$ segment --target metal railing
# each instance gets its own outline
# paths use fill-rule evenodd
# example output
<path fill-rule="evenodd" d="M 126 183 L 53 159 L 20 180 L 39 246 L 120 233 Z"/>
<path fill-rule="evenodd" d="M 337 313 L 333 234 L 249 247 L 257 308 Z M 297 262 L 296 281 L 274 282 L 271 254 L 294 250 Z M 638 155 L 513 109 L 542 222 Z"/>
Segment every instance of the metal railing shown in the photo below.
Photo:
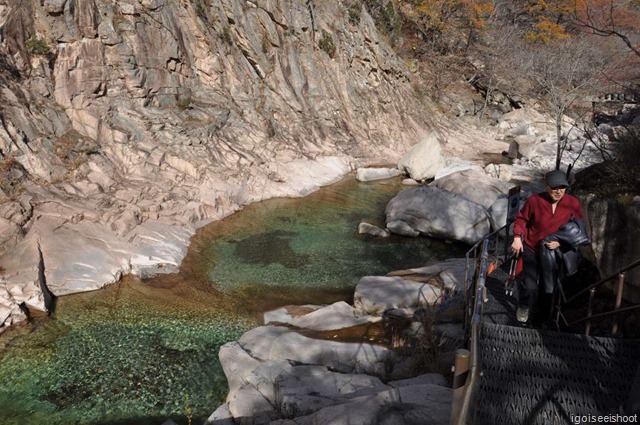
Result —
<path fill-rule="evenodd" d="M 497 253 L 502 248 L 500 243 L 501 235 L 507 228 L 508 224 L 479 240 L 466 254 L 466 265 L 464 287 L 464 330 L 468 349 L 461 349 L 456 352 L 456 363 L 454 369 L 454 391 L 451 420 L 451 425 L 466 425 L 471 416 L 479 385 L 480 366 L 479 359 L 479 345 L 483 306 L 486 301 L 486 280 L 490 263 L 496 264 L 500 261 L 506 261 L 507 242 L 504 242 L 504 257 Z"/>
<path fill-rule="evenodd" d="M 478 243 L 482 246 L 480 260 L 477 269 L 477 277 L 475 281 L 471 313 L 466 326 L 470 331 L 468 350 L 456 352 L 457 359 L 461 354 L 466 358 L 466 362 L 457 362 L 457 368 L 463 367 L 465 370 L 455 370 L 456 375 L 465 374 L 466 380 L 459 389 L 454 388 L 454 398 L 452 404 L 451 425 L 465 425 L 472 413 L 472 407 L 475 401 L 479 385 L 480 366 L 479 361 L 479 344 L 483 305 L 485 301 L 485 286 L 487 274 L 490 241 L 487 236 Z"/>
<path fill-rule="evenodd" d="M 564 301 L 562 295 L 557 298 L 557 303 L 555 307 L 555 326 L 559 330 L 563 327 L 570 327 L 578 324 L 585 323 L 585 335 L 589 336 L 591 329 L 591 324 L 593 319 L 601 319 L 610 317 L 614 317 L 612 325 L 611 334 L 614 335 L 618 332 L 618 324 L 615 316 L 623 312 L 634 310 L 640 308 L 640 304 L 621 308 L 622 298 L 625 282 L 625 273 L 640 266 L 640 259 L 639 259 L 621 268 L 615 273 L 596 282 L 583 289 Z M 596 290 L 604 284 L 617 278 L 615 293 L 616 297 L 613 310 L 593 315 L 593 302 Z M 587 292 L 590 292 L 587 308 L 587 315 L 580 319 L 569 322 L 563 313 L 563 306 L 567 305 Z M 562 319 L 563 324 L 559 323 Z"/>
<path fill-rule="evenodd" d="M 470 338 L 469 326 L 473 313 L 474 304 L 472 301 L 474 297 L 475 289 L 474 282 L 477 282 L 480 271 L 481 258 L 485 249 L 487 253 L 487 263 L 491 257 L 493 263 L 496 264 L 501 261 L 506 261 L 507 255 L 508 244 L 504 241 L 504 247 L 501 247 L 500 241 L 502 237 L 502 233 L 505 232 L 509 223 L 487 235 L 474 244 L 467 252 L 465 256 L 466 264 L 464 286 L 464 306 L 465 310 L 464 319 L 464 329 L 466 338 Z M 486 288 L 482 295 L 482 299 L 486 301 Z M 498 251 L 504 248 L 504 255 L 499 255 Z M 485 248 L 485 241 L 487 243 Z"/>

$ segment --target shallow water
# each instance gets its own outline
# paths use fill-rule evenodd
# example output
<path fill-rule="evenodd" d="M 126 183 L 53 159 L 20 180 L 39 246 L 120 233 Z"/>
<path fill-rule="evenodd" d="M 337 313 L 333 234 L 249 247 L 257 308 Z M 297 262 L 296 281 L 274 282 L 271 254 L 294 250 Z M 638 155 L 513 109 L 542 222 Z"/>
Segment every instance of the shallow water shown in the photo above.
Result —
<path fill-rule="evenodd" d="M 286 304 L 325 303 L 351 299 L 354 287 L 362 276 L 422 265 L 429 261 L 462 255 L 466 247 L 426 238 L 376 238 L 356 233 L 360 220 L 383 226 L 385 204 L 402 188 L 399 179 L 368 183 L 358 183 L 349 178 L 302 199 L 276 199 L 248 206 L 243 211 L 199 230 L 194 237 L 179 274 L 162 276 L 144 282 L 132 277 L 98 291 L 58 298 L 55 313 L 0 335 L 0 424 L 161 424 L 168 416 L 180 423 L 201 422 L 223 401 L 228 387 L 216 357 L 222 343 L 236 339 L 249 328 L 258 325 L 262 312 Z"/>

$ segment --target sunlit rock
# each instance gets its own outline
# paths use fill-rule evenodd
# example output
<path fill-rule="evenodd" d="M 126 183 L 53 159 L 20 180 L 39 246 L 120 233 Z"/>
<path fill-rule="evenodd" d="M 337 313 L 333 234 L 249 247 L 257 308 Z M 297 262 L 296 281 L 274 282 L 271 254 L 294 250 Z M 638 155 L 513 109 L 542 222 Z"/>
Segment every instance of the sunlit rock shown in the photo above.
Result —
<path fill-rule="evenodd" d="M 403 223 L 414 231 L 429 236 L 472 244 L 490 232 L 490 225 L 486 210 L 483 206 L 451 192 L 428 186 L 423 186 L 404 190 L 394 197 L 388 204 L 385 211 L 388 230 L 393 232 L 400 227 L 396 222 Z"/>
<path fill-rule="evenodd" d="M 398 176 L 402 173 L 396 168 L 358 168 L 356 171 L 356 180 L 363 182 L 385 179 Z"/>
<path fill-rule="evenodd" d="M 244 350 L 262 361 L 282 359 L 308 364 L 317 364 L 326 366 L 343 373 L 365 373 L 383 377 L 385 373 L 385 364 L 392 356 L 391 351 L 387 348 L 366 342 L 360 343 L 344 343 L 335 341 L 310 338 L 287 328 L 272 326 L 263 326 L 251 330 L 243 335 L 238 342 Z"/>
<path fill-rule="evenodd" d="M 486 208 L 490 208 L 498 199 L 507 197 L 509 190 L 513 184 L 494 178 L 488 175 L 481 170 L 475 169 L 468 169 L 449 174 L 434 181 L 428 185 L 457 194 Z"/>
<path fill-rule="evenodd" d="M 445 161 L 440 143 L 435 133 L 432 133 L 406 153 L 398 163 L 398 169 L 407 174 L 413 179 L 418 181 L 433 178 L 439 170 L 445 166 Z"/>
<path fill-rule="evenodd" d="M 464 287 L 464 282 L 466 271 L 466 258 L 453 258 L 440 262 L 421 267 L 401 270 L 397 270 L 389 273 L 388 276 L 395 277 L 399 277 L 408 280 L 419 282 L 428 282 L 432 279 L 437 279 L 440 284 L 447 290 L 462 290 Z"/>
<path fill-rule="evenodd" d="M 377 237 L 389 237 L 390 233 L 384 229 L 382 229 L 374 225 L 367 223 L 363 222 L 358 225 L 358 233 L 363 234 L 368 234 Z"/>
<path fill-rule="evenodd" d="M 356 287 L 354 295 L 354 307 L 363 312 L 369 314 L 380 314 L 387 310 L 391 309 L 411 307 L 416 307 L 422 305 L 430 305 L 436 303 L 442 294 L 441 289 L 429 283 L 406 280 L 399 277 L 386 277 L 366 276 L 361 279 Z"/>

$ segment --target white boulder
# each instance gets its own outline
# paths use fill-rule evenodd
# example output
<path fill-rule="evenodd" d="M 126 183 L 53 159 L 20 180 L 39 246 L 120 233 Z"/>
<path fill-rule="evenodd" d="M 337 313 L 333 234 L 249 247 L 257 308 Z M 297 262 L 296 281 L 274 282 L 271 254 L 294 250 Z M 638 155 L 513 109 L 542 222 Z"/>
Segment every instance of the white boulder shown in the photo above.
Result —
<path fill-rule="evenodd" d="M 416 145 L 403 156 L 398 164 L 398 169 L 407 174 L 413 179 L 418 181 L 433 178 L 439 170 L 445 166 L 445 161 L 442 148 L 437 138 L 436 134 L 433 133 Z"/>

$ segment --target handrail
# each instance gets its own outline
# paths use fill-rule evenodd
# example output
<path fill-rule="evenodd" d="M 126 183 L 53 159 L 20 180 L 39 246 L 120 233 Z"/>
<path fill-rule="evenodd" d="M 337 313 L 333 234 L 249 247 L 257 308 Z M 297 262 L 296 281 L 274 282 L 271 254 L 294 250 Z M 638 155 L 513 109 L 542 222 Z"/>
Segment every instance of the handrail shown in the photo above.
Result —
<path fill-rule="evenodd" d="M 473 309 L 471 317 L 471 333 L 469 342 L 470 362 L 470 366 L 468 376 L 464 388 L 460 409 L 458 412 L 453 412 L 452 425 L 466 425 L 470 416 L 472 404 L 476 397 L 479 383 L 478 378 L 480 374 L 479 350 L 480 328 L 481 324 L 488 264 L 488 253 L 491 234 L 479 241 L 476 245 L 482 244 L 482 253 L 475 287 L 473 303 Z M 474 246 L 471 251 L 478 247 Z"/>
<path fill-rule="evenodd" d="M 564 302 L 564 304 L 570 303 L 572 301 L 576 299 L 581 295 L 586 292 L 603 284 L 617 277 L 621 274 L 640 266 L 640 259 L 639 259 L 623 267 L 613 274 L 594 283 L 583 289 Z"/>
<path fill-rule="evenodd" d="M 508 223 L 497 229 L 485 236 L 475 243 L 465 254 L 466 263 L 464 285 L 464 305 L 465 311 L 463 324 L 465 336 L 469 337 L 468 328 L 472 314 L 470 300 L 471 296 L 470 295 L 472 281 L 478 277 L 478 266 L 477 261 L 478 257 L 478 248 L 486 242 L 494 238 L 496 239 L 496 245 L 501 232 L 505 230 L 510 223 Z M 474 268 L 474 273 L 471 273 L 471 258 L 472 254 L 475 261 Z M 489 248 L 487 244 L 487 253 Z"/>
<path fill-rule="evenodd" d="M 589 335 L 591 328 L 591 320 L 616 315 L 620 313 L 640 308 L 640 304 L 623 308 L 620 308 L 622 300 L 622 296 L 624 288 L 624 281 L 625 273 L 640 266 L 640 258 L 624 266 L 614 273 L 592 284 L 581 290 L 568 299 L 564 300 L 559 298 L 555 307 L 556 313 L 555 324 L 557 329 L 560 330 L 560 319 L 564 322 L 563 326 L 570 327 L 585 322 L 585 335 Z M 619 280 L 616 286 L 616 298 L 613 310 L 606 312 L 596 314 L 592 314 L 592 308 L 594 295 L 597 288 L 616 278 Z M 568 322 L 562 311 L 562 308 L 582 295 L 590 291 L 586 317 L 570 322 Z M 614 319 L 611 330 L 611 334 L 614 335 L 618 332 L 618 321 Z"/>
<path fill-rule="evenodd" d="M 575 321 L 568 324 L 569 326 L 582 323 L 595 318 L 601 318 L 615 315 L 624 312 L 635 310 L 640 308 L 640 304 L 636 305 L 630 306 L 607 312 L 600 313 L 589 316 Z"/>
<path fill-rule="evenodd" d="M 481 367 L 479 357 L 479 344 L 483 305 L 486 297 L 486 281 L 489 262 L 489 252 L 492 239 L 494 248 L 497 252 L 500 235 L 510 225 L 509 221 L 505 225 L 483 237 L 472 246 L 465 255 L 466 263 L 464 286 L 464 333 L 469 353 L 468 372 L 460 396 L 454 395 L 454 402 L 452 406 L 451 425 L 466 425 L 472 414 L 471 410 L 479 387 L 479 378 Z M 472 267 L 471 256 L 475 262 Z M 505 260 L 507 246 L 505 242 Z M 478 252 L 481 247 L 480 256 Z"/>

